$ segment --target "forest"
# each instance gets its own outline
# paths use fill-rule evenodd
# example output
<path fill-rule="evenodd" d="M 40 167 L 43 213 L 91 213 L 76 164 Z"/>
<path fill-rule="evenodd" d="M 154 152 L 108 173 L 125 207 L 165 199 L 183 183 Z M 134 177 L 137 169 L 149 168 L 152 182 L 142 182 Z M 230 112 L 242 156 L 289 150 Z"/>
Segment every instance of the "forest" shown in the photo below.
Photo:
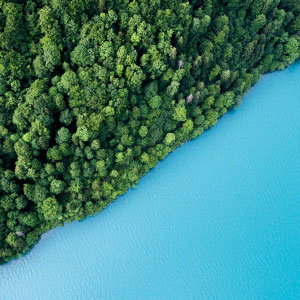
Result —
<path fill-rule="evenodd" d="M 0 0 L 0 264 L 25 254 L 39 239 L 42 233 L 70 221 L 80 220 L 99 212 L 120 195 L 124 193 L 170 152 L 188 140 L 198 137 L 205 130 L 215 125 L 221 116 L 241 103 L 243 95 L 258 81 L 262 74 L 283 69 L 300 56 L 300 1 L 296 0 L 115 0 Z"/>

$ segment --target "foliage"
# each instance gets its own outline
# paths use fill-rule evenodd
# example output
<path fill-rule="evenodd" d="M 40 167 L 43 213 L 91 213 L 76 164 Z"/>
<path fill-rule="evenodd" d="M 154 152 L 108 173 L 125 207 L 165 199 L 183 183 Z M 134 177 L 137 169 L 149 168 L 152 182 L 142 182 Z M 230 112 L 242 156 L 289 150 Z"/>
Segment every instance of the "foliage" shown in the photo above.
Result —
<path fill-rule="evenodd" d="M 214 125 L 221 116 L 240 103 L 242 96 L 264 73 L 284 68 L 298 58 L 300 41 L 300 8 L 298 0 L 188 0 L 123 1 L 119 0 L 33 0 L 23 1 L 1 0 L 0 8 L 0 264 L 23 254 L 35 244 L 43 232 L 65 222 L 82 219 L 100 211 L 118 196 L 127 190 L 171 151 L 189 139 L 197 137 L 206 129 Z"/>

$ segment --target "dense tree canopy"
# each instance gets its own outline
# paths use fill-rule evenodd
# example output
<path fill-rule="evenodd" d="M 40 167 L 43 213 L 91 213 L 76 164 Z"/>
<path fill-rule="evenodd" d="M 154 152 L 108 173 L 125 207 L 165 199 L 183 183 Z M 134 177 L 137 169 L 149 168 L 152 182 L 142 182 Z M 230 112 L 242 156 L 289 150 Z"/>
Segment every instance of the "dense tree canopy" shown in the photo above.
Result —
<path fill-rule="evenodd" d="M 133 0 L 0 0 L 0 264 L 21 255 L 36 243 L 43 232 L 72 220 L 80 220 L 101 210 L 109 203 L 133 185 L 172 150 L 186 141 L 200 135 L 230 109 L 239 104 L 243 95 L 265 72 L 283 69 L 297 59 L 300 53 L 300 3 L 296 0 Z"/>

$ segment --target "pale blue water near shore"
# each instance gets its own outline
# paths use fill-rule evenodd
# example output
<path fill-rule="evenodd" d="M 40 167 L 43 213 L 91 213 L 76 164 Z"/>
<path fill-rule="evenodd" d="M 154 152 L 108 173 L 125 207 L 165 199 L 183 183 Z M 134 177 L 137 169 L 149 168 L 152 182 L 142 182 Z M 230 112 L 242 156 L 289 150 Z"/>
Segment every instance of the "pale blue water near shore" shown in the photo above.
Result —
<path fill-rule="evenodd" d="M 49 232 L 27 256 L 0 267 L 0 300 L 96 299 L 115 300 L 173 299 L 260 300 L 300 300 L 300 61 L 284 71 L 266 75 L 259 82 L 246 96 L 241 107 L 223 117 L 216 126 L 197 139 L 184 145 L 171 154 L 143 179 L 136 188 L 120 198 L 101 213 L 82 222 L 75 222 Z"/>

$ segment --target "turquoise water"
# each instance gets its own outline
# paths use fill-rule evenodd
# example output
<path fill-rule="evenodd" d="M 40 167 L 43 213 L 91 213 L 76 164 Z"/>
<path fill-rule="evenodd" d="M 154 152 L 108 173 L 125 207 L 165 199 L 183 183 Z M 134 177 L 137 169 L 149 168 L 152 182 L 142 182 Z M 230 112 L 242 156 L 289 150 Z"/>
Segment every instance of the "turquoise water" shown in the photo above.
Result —
<path fill-rule="evenodd" d="M 197 139 L 184 145 L 171 154 L 153 170 L 141 180 L 136 189 L 131 190 L 98 215 L 81 222 L 74 222 L 45 234 L 37 246 L 27 256 L 0 267 L 0 300 L 90 299 L 125 300 L 167 299 L 268 300 L 300 300 L 300 61 L 285 71 L 266 75 L 246 96 L 240 108 L 229 113 L 213 128 Z"/>

